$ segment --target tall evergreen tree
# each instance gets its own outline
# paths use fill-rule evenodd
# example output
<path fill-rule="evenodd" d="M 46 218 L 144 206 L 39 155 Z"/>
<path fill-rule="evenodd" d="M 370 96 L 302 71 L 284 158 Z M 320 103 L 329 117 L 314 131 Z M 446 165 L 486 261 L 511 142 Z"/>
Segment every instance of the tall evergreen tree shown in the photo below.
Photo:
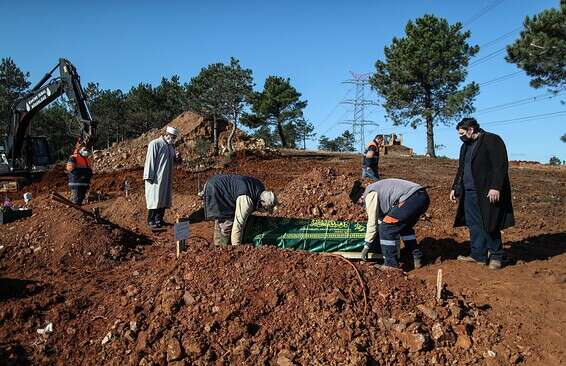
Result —
<path fill-rule="evenodd" d="M 320 137 L 319 142 L 319 149 L 321 150 L 341 152 L 351 152 L 356 150 L 354 146 L 355 142 L 355 137 L 348 129 L 339 136 L 333 139 L 331 139 L 324 135 Z"/>
<path fill-rule="evenodd" d="M 215 149 L 218 149 L 218 119 L 224 119 L 232 123 L 232 130 L 228 139 L 228 149 L 233 152 L 232 141 L 236 127 L 252 93 L 253 84 L 252 71 L 241 67 L 237 59 L 231 57 L 230 64 L 217 63 L 209 65 L 201 70 L 199 74 L 192 79 L 187 86 L 188 103 L 188 107 L 212 119 L 214 124 L 214 139 Z"/>
<path fill-rule="evenodd" d="M 524 21 L 524 29 L 517 40 L 507 47 L 507 61 L 524 70 L 531 79 L 530 85 L 535 88 L 546 87 L 558 91 L 566 89 L 566 5 L 562 5 L 560 9 L 549 9 L 531 17 L 527 16 Z"/>
<path fill-rule="evenodd" d="M 57 161 L 62 161 L 66 160 L 73 150 L 76 139 L 69 132 L 71 126 L 75 126 L 77 122 L 75 117 L 69 110 L 63 101 L 56 101 L 45 109 L 39 112 L 34 118 L 30 126 L 30 135 L 39 136 L 46 136 L 49 144 L 51 156 Z"/>
<path fill-rule="evenodd" d="M 479 51 L 479 46 L 470 46 L 467 41 L 470 36 L 470 31 L 462 31 L 462 23 L 448 24 L 447 20 L 429 14 L 407 23 L 404 37 L 400 38 L 394 37 L 391 45 L 384 48 L 385 60 L 376 62 L 376 72 L 370 79 L 370 84 L 385 100 L 384 108 L 395 125 L 409 125 L 414 128 L 421 124 L 425 124 L 427 133 L 427 155 L 435 157 L 433 127 L 439 123 L 450 124 L 453 120 L 473 111 L 473 101 L 479 91 L 479 86 L 473 82 L 460 88 L 466 77 L 469 59 Z"/>
<path fill-rule="evenodd" d="M 313 139 L 316 135 L 314 132 L 314 125 L 304 119 L 300 119 L 296 124 L 295 128 L 298 140 L 302 142 L 302 147 L 304 151 L 306 148 L 306 141 Z"/>
<path fill-rule="evenodd" d="M 269 76 L 265 82 L 263 91 L 254 93 L 252 100 L 252 111 L 244 116 L 242 121 L 247 127 L 254 128 L 259 128 L 263 126 L 274 126 L 279 136 L 280 142 L 282 147 L 290 147 L 295 142 L 290 143 L 289 138 L 285 133 L 286 125 L 288 130 L 292 130 L 297 122 L 303 118 L 303 110 L 307 105 L 307 100 L 300 100 L 301 94 L 291 85 L 290 80 L 275 76 Z"/>
<path fill-rule="evenodd" d="M 0 62 L 0 139 L 7 131 L 9 122 L 10 124 L 11 112 L 11 107 L 17 99 L 23 96 L 30 85 L 30 82 L 26 79 L 30 76 L 28 72 L 23 72 L 16 64 L 13 59 L 8 57 L 9 58 L 3 58 Z"/>
<path fill-rule="evenodd" d="M 161 128 L 167 122 L 167 118 L 166 114 L 160 106 L 154 89 L 150 84 L 140 83 L 136 86 L 131 88 L 125 99 L 126 113 L 125 118 L 125 122 L 131 132 L 135 135 L 139 135 L 153 128 Z"/>
<path fill-rule="evenodd" d="M 230 152 L 234 152 L 232 141 L 238 124 L 245 108 L 249 102 L 253 91 L 253 83 L 252 70 L 242 68 L 237 59 L 231 58 L 229 65 L 224 68 L 223 89 L 225 104 L 226 119 L 232 123 L 232 129 L 228 138 L 227 145 Z"/>
<path fill-rule="evenodd" d="M 170 79 L 164 78 L 161 79 L 161 83 L 155 89 L 156 97 L 159 106 L 165 114 L 164 119 L 167 121 L 171 120 L 182 112 L 184 108 L 186 100 L 186 94 L 185 87 L 180 82 L 180 77 L 177 75 L 173 75 Z"/>
<path fill-rule="evenodd" d="M 186 108 L 202 115 L 212 120 L 213 136 L 214 151 L 218 151 L 218 137 L 219 133 L 218 120 L 221 118 L 223 107 L 221 96 L 221 89 L 220 76 L 222 67 L 222 63 L 215 63 L 201 69 L 198 75 L 192 78 L 186 86 L 187 99 L 186 104 Z"/>
<path fill-rule="evenodd" d="M 126 97 L 121 90 L 103 90 L 99 88 L 98 84 L 89 83 L 85 89 L 85 93 L 88 97 L 91 111 L 98 125 L 98 133 L 96 145 L 97 148 L 105 148 L 109 146 L 113 143 L 124 139 L 137 136 L 137 131 L 133 131 L 130 126 L 126 123 L 126 105 L 125 101 Z"/>

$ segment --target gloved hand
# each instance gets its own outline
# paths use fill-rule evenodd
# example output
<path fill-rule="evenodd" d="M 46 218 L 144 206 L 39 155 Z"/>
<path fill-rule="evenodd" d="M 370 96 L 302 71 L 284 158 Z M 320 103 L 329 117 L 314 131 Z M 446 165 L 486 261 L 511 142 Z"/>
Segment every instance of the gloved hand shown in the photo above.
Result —
<path fill-rule="evenodd" d="M 368 259 L 368 253 L 370 248 L 368 244 L 366 243 L 361 253 L 361 258 L 363 261 L 367 261 Z"/>

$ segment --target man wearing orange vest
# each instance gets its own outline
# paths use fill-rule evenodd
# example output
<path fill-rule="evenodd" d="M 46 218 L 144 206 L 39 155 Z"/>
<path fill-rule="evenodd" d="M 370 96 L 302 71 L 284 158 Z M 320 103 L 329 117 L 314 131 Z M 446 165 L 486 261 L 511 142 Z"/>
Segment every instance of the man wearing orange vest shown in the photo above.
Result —
<path fill-rule="evenodd" d="M 379 173 L 378 169 L 379 159 L 379 149 L 383 142 L 383 136 L 376 135 L 374 139 L 369 143 L 364 153 L 363 163 L 362 178 L 369 178 L 376 181 L 379 180 Z"/>
<path fill-rule="evenodd" d="M 70 157 L 66 165 L 66 169 L 69 175 L 69 186 L 71 193 L 71 201 L 77 205 L 81 205 L 85 197 L 89 187 L 92 175 L 92 170 L 88 158 L 90 154 L 87 148 L 78 144 L 77 145 L 73 153 Z"/>

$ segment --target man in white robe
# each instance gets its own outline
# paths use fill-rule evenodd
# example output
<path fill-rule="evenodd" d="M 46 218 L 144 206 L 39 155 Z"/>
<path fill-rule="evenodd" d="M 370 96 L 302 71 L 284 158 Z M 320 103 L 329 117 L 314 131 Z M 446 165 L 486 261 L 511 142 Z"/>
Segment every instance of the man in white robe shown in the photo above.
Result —
<path fill-rule="evenodd" d="M 144 169 L 145 192 L 146 204 L 148 211 L 148 224 L 151 229 L 156 229 L 161 228 L 164 224 L 164 219 L 165 209 L 171 207 L 172 201 L 172 185 L 175 161 L 179 159 L 179 155 L 175 152 L 174 145 L 175 141 L 178 135 L 178 130 L 172 127 L 168 126 L 164 135 L 151 141 L 148 146 Z"/>

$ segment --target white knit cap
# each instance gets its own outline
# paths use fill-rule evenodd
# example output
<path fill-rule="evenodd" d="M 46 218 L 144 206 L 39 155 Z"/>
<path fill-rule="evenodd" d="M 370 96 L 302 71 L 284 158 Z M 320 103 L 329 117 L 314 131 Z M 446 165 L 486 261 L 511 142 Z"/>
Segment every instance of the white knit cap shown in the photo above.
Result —
<path fill-rule="evenodd" d="M 166 133 L 172 134 L 173 135 L 178 136 L 178 130 L 176 128 L 169 126 L 167 126 L 166 129 Z"/>
<path fill-rule="evenodd" d="M 276 195 L 271 191 L 263 191 L 260 196 L 260 198 L 261 206 L 265 209 L 269 211 L 273 210 L 273 209 L 278 203 Z"/>

